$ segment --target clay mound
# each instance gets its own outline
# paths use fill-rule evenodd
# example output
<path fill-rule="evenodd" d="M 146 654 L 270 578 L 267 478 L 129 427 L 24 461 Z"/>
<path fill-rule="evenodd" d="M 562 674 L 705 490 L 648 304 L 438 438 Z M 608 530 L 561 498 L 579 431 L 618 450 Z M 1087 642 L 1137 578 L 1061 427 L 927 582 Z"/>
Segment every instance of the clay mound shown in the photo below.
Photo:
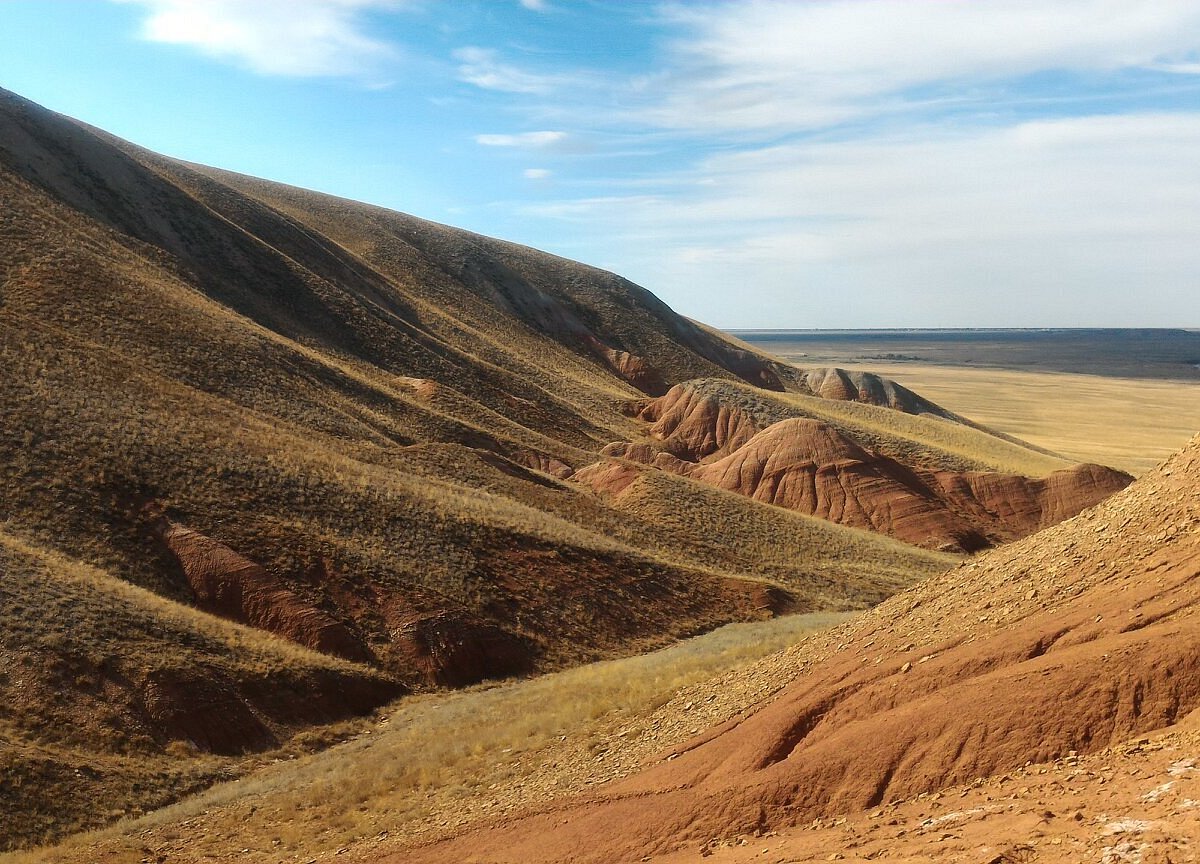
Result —
<path fill-rule="evenodd" d="M 599 461 L 576 472 L 573 477 L 573 481 L 585 484 L 596 491 L 609 496 L 619 496 L 639 478 L 646 469 L 626 462 L 610 461 Z"/>
<path fill-rule="evenodd" d="M 996 533 L 991 525 L 978 526 L 960 517 L 917 474 L 896 461 L 871 454 L 820 421 L 796 419 L 777 422 L 723 459 L 702 465 L 686 467 L 688 475 L 721 488 L 841 524 L 878 531 L 925 548 L 970 551 L 988 546 L 987 533 Z"/>
<path fill-rule="evenodd" d="M 681 382 L 659 398 L 628 403 L 627 413 L 650 424 L 646 432 L 651 446 L 692 462 L 709 461 L 729 453 L 772 424 L 785 419 L 802 418 L 822 420 L 866 448 L 914 467 L 956 471 L 995 471 L 1041 475 L 1070 464 L 1067 459 L 1009 436 L 993 431 L 925 402 L 913 393 L 914 413 L 854 400 L 828 399 L 800 392 L 772 393 L 727 380 L 708 378 Z M 614 444 L 604 450 L 605 455 L 617 455 L 610 450 L 620 445 Z"/>
<path fill-rule="evenodd" d="M 639 461 L 746 496 L 848 526 L 876 531 L 925 548 L 947 551 L 974 551 L 996 543 L 1020 538 L 1077 513 L 1129 484 L 1129 476 L 1101 466 L 1081 465 L 1040 478 L 994 473 L 914 470 L 899 461 L 868 451 L 821 420 L 784 419 L 751 436 L 755 423 L 742 412 L 693 391 L 682 390 L 679 398 L 658 404 L 642 413 L 652 415 L 663 410 L 651 433 L 666 438 L 670 452 L 656 451 L 647 445 L 610 445 L 605 452 Z M 617 494 L 632 481 L 631 469 L 605 464 L 580 471 L 575 478 L 602 492 Z M 678 452 L 721 457 L 697 464 L 674 455 Z"/>
<path fill-rule="evenodd" d="M 930 414 L 954 420 L 961 418 L 890 379 L 869 372 L 847 370 L 835 367 L 807 370 L 802 377 L 803 383 L 816 395 L 826 399 L 858 402 L 892 409 L 915 415 Z"/>
<path fill-rule="evenodd" d="M 1179 455 L 1096 508 L 1024 541 L 1008 545 L 894 597 L 858 619 L 789 652 L 795 681 L 768 705 L 700 736 L 643 772 L 587 800 L 405 855 L 404 860 L 463 861 L 486 847 L 489 861 L 637 861 L 687 846 L 697 850 L 714 838 L 761 831 L 874 806 L 1037 762 L 1100 750 L 1142 732 L 1170 725 L 1200 706 L 1200 472 L 1199 436 Z"/>
<path fill-rule="evenodd" d="M 717 395 L 686 384 L 675 386 L 661 398 L 649 402 L 637 413 L 638 418 L 653 424 L 647 433 L 662 442 L 663 449 L 683 459 L 697 461 L 715 455 L 727 453 L 743 445 L 761 430 L 760 421 L 744 408 L 722 399 Z"/>

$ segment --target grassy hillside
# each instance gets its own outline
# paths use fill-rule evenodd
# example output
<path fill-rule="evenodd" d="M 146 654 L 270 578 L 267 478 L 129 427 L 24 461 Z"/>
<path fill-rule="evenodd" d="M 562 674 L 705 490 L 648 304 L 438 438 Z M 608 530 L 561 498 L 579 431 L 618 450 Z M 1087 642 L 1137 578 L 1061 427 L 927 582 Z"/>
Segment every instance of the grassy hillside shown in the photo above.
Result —
<path fill-rule="evenodd" d="M 25 864 L 49 854 L 59 861 L 123 860 L 122 856 L 166 855 L 168 861 L 232 860 L 272 862 L 332 854 L 357 840 L 437 836 L 452 827 L 523 807 L 634 769 L 638 759 L 620 759 L 620 747 L 643 737 L 654 740 L 668 730 L 649 727 L 648 720 L 682 688 L 690 688 L 784 648 L 845 619 L 845 613 L 814 613 L 749 624 L 734 624 L 656 652 L 555 673 L 533 680 L 409 698 L 373 723 L 355 728 L 352 738 L 324 752 L 270 765 L 249 777 L 230 780 L 178 804 L 45 850 L 0 857 L 2 861 Z M 728 701 L 723 697 L 696 709 L 692 724 L 705 724 L 711 709 Z M 733 700 L 747 698 L 750 692 L 729 684 Z M 617 759 L 604 760 L 610 749 Z"/>
<path fill-rule="evenodd" d="M 37 841 L 109 821 L 115 816 L 160 807 L 186 793 L 253 768 L 240 754 L 277 748 L 298 730 L 369 713 L 375 706 L 404 692 L 404 688 L 372 669 L 334 659 L 252 629 L 206 615 L 33 544 L 8 530 L 0 530 L 0 741 L 0 821 L 6 843 Z"/>
<path fill-rule="evenodd" d="M 230 771 L 251 770 L 238 756 L 322 738 L 314 728 L 373 710 L 402 692 L 547 671 L 640 652 L 735 621 L 759 621 L 785 612 L 859 609 L 948 566 L 950 559 L 669 476 L 646 476 L 619 502 L 569 478 L 611 442 L 634 440 L 646 426 L 632 415 L 639 401 L 691 379 L 756 400 L 778 391 L 782 409 L 818 412 L 874 444 L 914 457 L 1042 469 L 1051 458 L 959 426 L 782 393 L 803 386 L 792 369 L 677 315 L 645 290 L 609 272 L 390 211 L 166 159 L 0 90 L 0 486 L 6 662 L 0 669 L 7 774 L 0 845 L 49 837 L 133 808 L 154 806 Z M 84 811 L 90 795 L 112 804 L 102 813 Z"/>

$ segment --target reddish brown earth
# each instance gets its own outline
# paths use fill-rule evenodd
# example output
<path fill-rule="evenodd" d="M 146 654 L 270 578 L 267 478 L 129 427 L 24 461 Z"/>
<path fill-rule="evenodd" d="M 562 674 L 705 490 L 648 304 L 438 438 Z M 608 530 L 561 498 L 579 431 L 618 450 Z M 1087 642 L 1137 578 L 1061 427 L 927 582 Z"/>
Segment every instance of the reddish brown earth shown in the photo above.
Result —
<path fill-rule="evenodd" d="M 637 414 L 639 418 L 652 424 L 646 433 L 662 443 L 664 450 L 683 459 L 695 461 L 711 456 L 727 454 L 744 444 L 760 431 L 760 426 L 745 409 L 685 383 L 672 388 L 664 397 L 647 403 Z M 607 455 L 626 455 L 619 453 L 605 451 Z"/>
<path fill-rule="evenodd" d="M 895 459 L 868 450 L 821 420 L 796 418 L 781 420 L 762 430 L 745 410 L 683 385 L 643 408 L 639 416 L 654 421 L 648 434 L 662 442 L 661 450 L 649 443 L 616 443 L 604 448 L 603 455 L 642 462 L 762 501 L 853 527 L 877 531 L 918 546 L 946 551 L 973 551 L 1028 535 L 1077 513 L 1129 484 L 1129 475 L 1097 465 L 1080 465 L 1036 479 L 1011 474 L 915 469 Z M 638 468 L 602 462 L 576 472 L 575 479 L 607 494 L 619 494 L 636 476 Z"/>
<path fill-rule="evenodd" d="M 704 860 L 710 864 L 740 864 L 753 861 L 776 864 L 823 861 L 867 862 L 884 859 L 901 864 L 936 861 L 970 864 L 1013 864 L 1036 861 L 1045 864 L 1074 864 L 1085 861 L 1100 864 L 1178 864 L 1196 861 L 1200 835 L 1200 723 L 1194 713 L 1171 731 L 1140 737 L 1086 757 L 1071 756 L 854 814 L 817 820 L 797 828 L 715 838 L 700 850 L 688 849 L 654 859 L 664 863 Z"/>
<path fill-rule="evenodd" d="M 896 596 L 858 619 L 790 651 L 793 684 L 750 714 L 739 716 L 652 760 L 645 770 L 594 794 L 389 859 L 397 861 L 640 861 L 685 849 L 674 861 L 699 857 L 722 838 L 751 835 L 880 806 L 995 775 L 1032 763 L 1072 760 L 1176 723 L 1200 704 L 1200 436 L 1185 450 L 1102 505 L 1025 540 L 1005 546 Z M 1163 826 L 1123 827 L 1118 816 L 1088 812 L 1078 830 L 1136 846 Z M 1032 860 L 1000 849 L 978 861 Z M 955 820 L 975 821 L 975 813 L 945 820 L 947 835 L 960 838 Z M 1144 794 L 1165 798 L 1167 791 L 1146 780 Z M 1041 795 L 1061 794 L 1059 789 L 1042 787 Z"/>
<path fill-rule="evenodd" d="M 345 625 L 303 599 L 260 566 L 221 543 L 198 532 L 163 519 L 161 537 L 168 550 L 176 559 L 194 593 L 197 608 L 266 630 L 318 651 L 361 662 L 371 662 L 374 658 L 363 643 Z"/>
<path fill-rule="evenodd" d="M 821 421 L 797 419 L 776 423 L 721 460 L 695 466 L 677 462 L 675 468 L 699 480 L 763 501 L 854 527 L 868 528 L 926 548 L 973 551 L 997 542 L 1022 537 L 1074 514 L 1128 485 L 1127 475 L 1096 465 L 1081 465 L 1037 479 L 1005 474 L 914 470 L 893 459 L 869 452 Z"/>
<path fill-rule="evenodd" d="M 505 677 L 529 671 L 531 664 L 531 653 L 528 645 L 496 626 L 470 615 L 442 610 L 434 613 L 415 615 L 393 623 L 396 656 L 404 658 L 406 667 L 419 671 L 427 683 L 445 686 L 462 686 L 475 683 L 485 679 Z"/>

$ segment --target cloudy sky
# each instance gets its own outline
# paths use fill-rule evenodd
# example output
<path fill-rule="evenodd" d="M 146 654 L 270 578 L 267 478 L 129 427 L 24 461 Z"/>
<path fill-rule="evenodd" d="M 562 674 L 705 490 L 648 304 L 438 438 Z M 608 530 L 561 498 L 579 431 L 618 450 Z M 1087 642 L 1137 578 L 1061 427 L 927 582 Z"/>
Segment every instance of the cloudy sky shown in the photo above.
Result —
<path fill-rule="evenodd" d="M 1200 326 L 1200 2 L 1193 0 L 818 0 L 671 3 L 588 0 L 0 0 L 0 85 L 160 152 L 370 202 L 548 250 L 619 272 L 654 291 L 680 312 L 723 327 Z"/>

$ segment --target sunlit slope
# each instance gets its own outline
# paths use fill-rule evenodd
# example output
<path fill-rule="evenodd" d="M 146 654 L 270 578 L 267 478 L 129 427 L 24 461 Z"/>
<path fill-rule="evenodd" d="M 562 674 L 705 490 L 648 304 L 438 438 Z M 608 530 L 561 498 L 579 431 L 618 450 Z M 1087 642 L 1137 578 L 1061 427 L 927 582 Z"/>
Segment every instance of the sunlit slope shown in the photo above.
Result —
<path fill-rule="evenodd" d="M 646 424 L 637 439 L 605 446 L 604 459 L 576 473 L 575 479 L 618 499 L 633 478 L 654 470 L 677 474 L 764 502 L 853 527 L 870 529 L 923 548 L 966 553 L 1022 537 L 1072 516 L 1130 483 L 1131 476 L 1099 465 L 1073 465 L 1013 439 L 999 438 L 953 415 L 924 410 L 920 413 L 852 401 L 843 387 L 834 399 L 794 393 L 770 393 L 731 382 L 703 379 L 683 383 L 640 405 L 636 416 Z M 1035 476 L 1053 465 L 1057 470 Z"/>
<path fill-rule="evenodd" d="M 838 820 L 868 809 L 878 821 L 881 806 L 960 784 L 982 785 L 984 778 L 1041 762 L 1061 768 L 1082 756 L 1176 724 L 1190 726 L 1200 699 L 1197 568 L 1200 564 L 1200 437 L 1182 451 L 1100 505 L 1045 531 L 985 554 L 911 588 L 845 624 L 741 671 L 739 680 L 757 680 L 762 688 L 787 687 L 749 712 L 658 753 L 647 770 L 587 794 L 499 823 L 483 823 L 440 845 L 364 856 L 373 861 L 455 861 L 485 853 L 490 861 L 702 860 L 724 839 L 812 822 L 815 816 Z M 1033 820 L 1110 822 L 1099 794 L 1078 820 L 1059 816 L 1061 788 L 1042 791 Z M 717 681 L 685 693 L 665 710 L 679 712 L 722 684 Z M 1012 782 L 994 793 L 1001 807 L 1029 791 Z M 1144 804 L 1170 788 L 1140 776 Z M 1175 770 L 1190 770 L 1193 760 L 1178 753 Z M 1141 831 L 1108 825 L 1107 836 Z"/>

